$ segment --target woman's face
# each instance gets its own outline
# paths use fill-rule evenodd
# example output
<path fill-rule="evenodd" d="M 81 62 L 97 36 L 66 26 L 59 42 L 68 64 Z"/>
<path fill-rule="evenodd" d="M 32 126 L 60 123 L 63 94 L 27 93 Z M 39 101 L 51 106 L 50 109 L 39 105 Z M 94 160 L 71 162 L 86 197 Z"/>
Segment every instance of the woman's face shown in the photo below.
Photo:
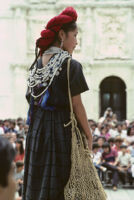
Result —
<path fill-rule="evenodd" d="M 70 31 L 66 34 L 64 35 L 63 42 L 63 49 L 69 52 L 69 53 L 71 56 L 73 52 L 76 47 L 77 43 L 77 38 L 78 30 L 77 27 L 74 31 Z"/>
<path fill-rule="evenodd" d="M 99 138 L 97 143 L 98 143 L 100 147 L 104 144 L 104 140 L 101 138 Z"/>

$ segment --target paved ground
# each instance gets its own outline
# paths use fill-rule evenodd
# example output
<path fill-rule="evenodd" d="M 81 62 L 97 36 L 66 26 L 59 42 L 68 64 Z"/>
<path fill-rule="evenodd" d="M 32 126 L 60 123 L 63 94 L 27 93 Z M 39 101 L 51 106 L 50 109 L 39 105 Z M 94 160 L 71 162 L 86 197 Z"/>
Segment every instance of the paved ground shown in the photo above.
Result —
<path fill-rule="evenodd" d="M 108 200 L 134 200 L 134 189 L 119 189 L 116 191 L 114 191 L 110 189 L 105 189 L 106 192 L 108 197 Z"/>
<path fill-rule="evenodd" d="M 108 197 L 108 200 L 134 200 L 134 189 L 119 189 L 116 191 L 111 190 L 113 189 L 105 189 L 106 192 Z M 16 197 L 17 199 L 18 195 L 16 192 Z"/>

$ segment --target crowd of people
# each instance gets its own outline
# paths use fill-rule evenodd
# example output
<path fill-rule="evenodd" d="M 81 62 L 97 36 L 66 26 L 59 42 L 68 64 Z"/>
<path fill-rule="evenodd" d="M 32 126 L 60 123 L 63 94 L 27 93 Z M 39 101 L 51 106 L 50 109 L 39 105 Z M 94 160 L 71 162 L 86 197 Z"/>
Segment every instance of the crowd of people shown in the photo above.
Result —
<path fill-rule="evenodd" d="M 0 120 L 0 137 L 5 138 L 9 141 L 13 148 L 14 148 L 15 152 L 14 161 L 13 159 L 15 166 L 15 173 L 16 189 L 16 198 L 19 200 L 21 200 L 22 193 L 22 189 L 24 172 L 24 165 L 25 147 L 26 137 L 28 130 L 28 125 L 27 125 L 25 120 L 21 118 L 16 119 L 18 120 L 8 119 L 4 120 Z"/>
<path fill-rule="evenodd" d="M 98 174 L 102 182 L 106 182 L 106 173 L 109 178 L 107 181 L 112 181 L 113 190 L 117 190 L 118 184 L 121 183 L 125 184 L 128 183 L 133 186 L 134 184 L 134 121 L 130 122 L 126 120 L 124 121 L 118 121 L 116 115 L 113 113 L 111 108 L 107 108 L 105 112 L 103 117 L 100 118 L 98 122 L 91 119 L 88 120 L 91 130 L 93 137 L 93 145 L 92 149 L 93 153 L 93 162 L 98 172 Z M 26 141 L 26 137 L 28 130 L 28 126 L 25 120 L 21 118 L 16 119 L 18 120 L 8 119 L 4 120 L 0 120 L 0 137 L 8 138 L 8 140 L 15 150 L 16 153 L 14 158 L 15 168 L 15 178 L 17 185 L 17 193 L 18 197 L 22 197 L 22 190 L 24 170 L 25 145 Z"/>
<path fill-rule="evenodd" d="M 111 181 L 113 188 L 116 191 L 119 183 L 122 183 L 123 185 L 128 184 L 133 187 L 134 181 L 134 121 L 129 122 L 128 120 L 122 121 L 118 121 L 117 118 L 116 114 L 113 113 L 111 108 L 107 108 L 104 114 L 104 116 L 99 119 L 98 123 L 91 119 L 91 121 L 89 118 L 89 124 L 91 128 L 93 137 L 93 162 L 95 166 L 102 181 L 106 181 L 106 175 L 109 175 L 109 179 L 107 179 L 108 183 Z"/>

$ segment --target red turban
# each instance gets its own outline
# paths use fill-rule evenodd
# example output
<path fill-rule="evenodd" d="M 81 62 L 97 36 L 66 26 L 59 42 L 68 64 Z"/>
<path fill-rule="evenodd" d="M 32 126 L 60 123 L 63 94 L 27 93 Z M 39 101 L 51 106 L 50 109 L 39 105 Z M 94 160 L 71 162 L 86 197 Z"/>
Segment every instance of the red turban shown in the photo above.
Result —
<path fill-rule="evenodd" d="M 36 45 L 36 47 L 40 48 L 40 52 L 41 54 L 51 45 L 55 38 L 55 34 L 58 33 L 62 26 L 63 25 L 73 21 L 76 21 L 77 19 L 77 14 L 74 8 L 72 7 L 67 7 L 66 9 L 61 12 L 58 16 L 56 16 L 50 20 L 47 24 L 47 25 L 43 31 L 41 32 L 41 36 L 38 40 L 37 38 Z"/>

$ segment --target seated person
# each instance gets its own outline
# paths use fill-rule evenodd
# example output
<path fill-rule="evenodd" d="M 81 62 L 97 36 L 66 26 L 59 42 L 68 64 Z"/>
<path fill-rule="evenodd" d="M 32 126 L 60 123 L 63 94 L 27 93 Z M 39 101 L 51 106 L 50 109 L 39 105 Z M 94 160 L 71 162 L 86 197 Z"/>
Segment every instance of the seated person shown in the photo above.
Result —
<path fill-rule="evenodd" d="M 102 166 L 106 167 L 106 168 L 112 172 L 112 180 L 113 190 L 115 191 L 117 190 L 118 178 L 118 170 L 117 166 L 115 166 L 116 161 L 117 157 L 117 152 L 112 149 L 111 148 L 109 143 L 107 142 L 105 142 L 102 147 L 103 147 L 102 160 Z"/>
<path fill-rule="evenodd" d="M 9 142 L 8 140 L 2 137 L 0 137 L 0 200 L 14 200 L 14 196 L 16 188 L 16 184 L 14 178 L 13 179 L 14 173 L 14 167 L 13 162 L 15 155 L 15 151 L 13 147 Z"/>
<path fill-rule="evenodd" d="M 122 145 L 123 141 L 123 139 L 119 136 L 118 135 L 115 139 L 115 145 L 111 146 L 113 147 L 111 148 L 119 154 L 121 150 L 120 147 Z"/>
<path fill-rule="evenodd" d="M 118 167 L 119 171 L 119 175 L 124 185 L 125 183 L 125 178 L 127 175 L 129 179 L 129 183 L 132 184 L 133 180 L 132 180 L 131 165 L 131 156 L 128 152 L 127 154 L 127 146 L 125 145 L 121 145 L 120 148 L 121 148 L 121 152 L 118 157 L 117 160 Z"/>
<path fill-rule="evenodd" d="M 99 152 L 101 152 L 102 154 L 103 150 L 102 147 L 104 143 L 105 141 L 106 143 L 106 141 L 105 137 L 101 136 L 99 136 L 95 141 L 98 143 L 99 147 Z"/>
<path fill-rule="evenodd" d="M 20 197 L 22 194 L 22 187 L 23 183 L 24 171 L 24 165 L 23 161 L 17 161 L 16 164 L 15 177 L 17 185 L 17 189 Z"/>
<path fill-rule="evenodd" d="M 128 128 L 127 133 L 127 137 L 125 138 L 125 142 L 128 146 L 129 145 L 133 142 L 134 142 L 134 126 L 132 125 L 131 124 Z"/>
<path fill-rule="evenodd" d="M 100 178 L 100 175 L 101 171 L 105 172 L 106 170 L 106 168 L 102 166 L 101 165 L 101 157 L 102 153 L 100 152 L 99 151 L 99 147 L 98 143 L 93 143 L 92 149 L 93 151 L 93 157 L 94 155 L 93 159 L 93 163 L 96 168 L 98 172 Z"/>
<path fill-rule="evenodd" d="M 128 148 L 128 152 L 130 152 L 131 158 L 131 169 L 133 179 L 134 177 L 134 142 L 132 142 L 130 146 Z"/>

